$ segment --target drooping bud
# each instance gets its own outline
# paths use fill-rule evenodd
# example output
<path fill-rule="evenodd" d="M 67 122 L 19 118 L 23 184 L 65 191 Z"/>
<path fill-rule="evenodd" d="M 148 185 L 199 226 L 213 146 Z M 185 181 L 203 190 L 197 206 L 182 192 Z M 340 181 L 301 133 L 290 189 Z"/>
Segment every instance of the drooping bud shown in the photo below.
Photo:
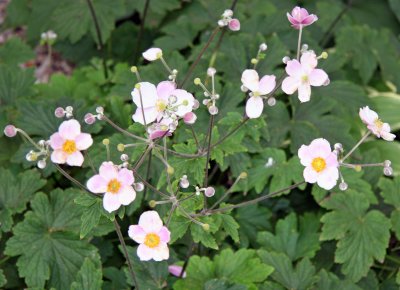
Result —
<path fill-rule="evenodd" d="M 145 188 L 143 183 L 141 182 L 137 182 L 139 183 L 134 183 L 134 185 L 133 185 L 135 190 L 138 192 L 140 192 L 144 190 L 144 188 Z"/>
<path fill-rule="evenodd" d="M 180 180 L 180 183 L 179 184 L 181 188 L 188 188 L 190 184 L 188 179 L 186 175 L 183 175 Z"/>
<path fill-rule="evenodd" d="M 64 109 L 61 107 L 59 107 L 55 109 L 54 113 L 57 118 L 62 118 L 64 117 L 66 113 Z"/>
<path fill-rule="evenodd" d="M 84 117 L 84 122 L 89 125 L 93 124 L 94 122 L 95 124 L 96 119 L 95 115 L 94 115 L 91 113 L 87 113 Z"/>
<path fill-rule="evenodd" d="M 342 191 L 344 191 L 348 189 L 348 184 L 346 182 L 342 181 L 339 185 L 339 189 Z"/>
<path fill-rule="evenodd" d="M 189 112 L 184 115 L 183 119 L 186 124 L 194 124 L 196 122 L 197 118 L 196 114 L 192 112 Z"/>
<path fill-rule="evenodd" d="M 206 195 L 204 196 L 210 197 L 214 196 L 215 192 L 215 189 L 214 188 L 210 186 L 211 187 L 208 187 L 206 188 L 204 194 Z"/>
<path fill-rule="evenodd" d="M 262 43 L 262 45 L 261 43 L 259 47 L 260 51 L 266 51 L 267 49 L 268 48 L 266 43 Z"/>
<path fill-rule="evenodd" d="M 10 138 L 15 137 L 17 133 L 17 130 L 15 126 L 11 125 L 7 125 L 4 129 L 4 135 Z"/>

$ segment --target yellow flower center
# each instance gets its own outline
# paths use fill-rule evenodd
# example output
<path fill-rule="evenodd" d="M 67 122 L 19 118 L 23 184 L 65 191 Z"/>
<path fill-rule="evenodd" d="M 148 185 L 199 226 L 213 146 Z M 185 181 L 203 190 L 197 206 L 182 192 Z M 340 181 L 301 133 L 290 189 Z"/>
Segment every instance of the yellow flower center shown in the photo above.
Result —
<path fill-rule="evenodd" d="M 165 101 L 161 100 L 157 100 L 156 104 L 156 108 L 158 112 L 163 112 L 166 108 L 167 105 L 166 105 Z"/>
<path fill-rule="evenodd" d="M 121 183 L 116 179 L 112 179 L 108 184 L 107 188 L 107 192 L 113 193 L 114 194 L 118 193 L 121 186 Z"/>
<path fill-rule="evenodd" d="M 305 83 L 309 81 L 309 79 L 308 75 L 303 75 L 301 78 L 302 82 Z"/>
<path fill-rule="evenodd" d="M 325 159 L 321 158 L 322 157 L 318 157 L 313 159 L 311 164 L 313 169 L 318 173 L 325 169 L 326 165 L 326 163 Z"/>
<path fill-rule="evenodd" d="M 66 140 L 68 141 L 65 141 L 62 148 L 65 153 L 70 154 L 71 154 L 77 151 L 76 145 L 75 141 L 71 140 Z"/>
<path fill-rule="evenodd" d="M 374 122 L 374 124 L 378 129 L 382 129 L 383 125 L 383 123 L 380 119 L 376 119 Z"/>
<path fill-rule="evenodd" d="M 157 234 L 151 233 L 150 233 L 145 236 L 144 244 L 150 248 L 152 248 L 157 247 L 160 243 L 160 238 Z"/>

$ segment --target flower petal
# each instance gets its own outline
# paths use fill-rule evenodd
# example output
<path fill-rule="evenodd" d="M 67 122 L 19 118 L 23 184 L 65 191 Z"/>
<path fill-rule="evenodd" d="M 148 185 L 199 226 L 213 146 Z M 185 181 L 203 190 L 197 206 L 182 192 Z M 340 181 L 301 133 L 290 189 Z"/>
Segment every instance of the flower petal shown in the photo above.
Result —
<path fill-rule="evenodd" d="M 192 111 L 194 104 L 194 99 L 193 95 L 185 90 L 179 89 L 177 89 L 172 92 L 173 95 L 177 97 L 177 104 L 179 105 L 177 109 L 176 114 L 180 117 L 184 117 L 185 114 Z"/>
<path fill-rule="evenodd" d="M 60 125 L 59 129 L 59 133 L 63 139 L 68 140 L 75 140 L 75 139 L 81 132 L 81 127 L 78 121 L 74 119 L 70 119 L 72 120 L 65 121 Z"/>
<path fill-rule="evenodd" d="M 134 189 L 130 186 L 123 186 L 117 195 L 118 195 L 119 202 L 123 205 L 128 205 L 134 201 L 136 197 L 136 193 Z"/>
<path fill-rule="evenodd" d="M 303 71 L 309 73 L 317 66 L 318 62 L 317 58 L 315 53 L 311 51 L 308 51 L 303 53 L 300 59 L 300 62 L 302 66 Z"/>
<path fill-rule="evenodd" d="M 103 193 L 107 191 L 107 182 L 103 177 L 98 174 L 90 178 L 87 182 L 87 187 L 91 192 L 96 193 Z"/>
<path fill-rule="evenodd" d="M 139 219 L 139 223 L 137 224 L 143 228 L 146 233 L 152 233 L 150 232 L 156 233 L 160 231 L 163 225 L 162 221 L 159 215 L 156 211 L 147 211 L 143 213 L 142 213 Z"/>
<path fill-rule="evenodd" d="M 309 77 L 309 83 L 310 81 L 311 86 L 322 86 L 328 80 L 328 76 L 326 73 L 326 72 L 321 69 L 315 69 L 313 70 L 312 70 L 308 77 Z"/>
<path fill-rule="evenodd" d="M 164 101 L 168 101 L 168 98 L 171 94 L 176 88 L 176 83 L 175 83 L 171 81 L 161 81 L 157 86 L 157 92 L 158 98 L 160 98 L 164 100 Z"/>
<path fill-rule="evenodd" d="M 301 103 L 310 101 L 311 91 L 311 86 L 307 83 L 302 83 L 298 88 L 298 97 Z"/>
<path fill-rule="evenodd" d="M 141 54 L 143 55 L 143 56 L 146 60 L 151 61 L 158 60 L 156 59 L 160 58 L 160 55 L 162 55 L 162 50 L 159 48 L 150 48 Z"/>
<path fill-rule="evenodd" d="M 312 160 L 314 157 L 312 153 L 310 151 L 309 146 L 303 145 L 299 148 L 298 152 L 298 156 L 300 159 L 300 163 L 304 166 L 308 166 L 311 164 Z"/>
<path fill-rule="evenodd" d="M 259 83 L 259 92 L 261 95 L 265 95 L 268 94 L 275 88 L 276 84 L 276 77 L 273 75 L 266 75 L 262 77 Z"/>
<path fill-rule="evenodd" d="M 166 243 L 160 242 L 159 246 L 155 247 L 153 250 L 153 258 L 155 261 L 159 261 L 166 260 L 169 258 L 169 249 Z"/>
<path fill-rule="evenodd" d="M 306 166 L 303 172 L 303 176 L 306 182 L 311 183 L 313 183 L 317 182 L 318 174 L 317 172 L 310 167 L 308 166 L 307 168 Z"/>
<path fill-rule="evenodd" d="M 307 26 L 312 24 L 313 23 L 318 20 L 318 17 L 316 15 L 312 14 L 309 15 L 303 19 L 301 23 L 303 26 Z"/>
<path fill-rule="evenodd" d="M 144 230 L 138 225 L 131 225 L 129 228 L 128 233 L 129 237 L 135 241 L 135 242 L 140 243 L 144 243 L 145 238 L 146 234 Z"/>
<path fill-rule="evenodd" d="M 135 180 L 133 175 L 133 171 L 130 170 L 126 168 L 123 168 L 119 170 L 117 178 L 123 185 L 127 186 L 131 186 L 134 182 Z"/>
<path fill-rule="evenodd" d="M 118 174 L 118 170 L 116 166 L 110 161 L 106 162 L 103 162 L 99 169 L 99 174 L 107 183 L 112 179 L 113 179 L 117 178 Z"/>
<path fill-rule="evenodd" d="M 367 105 L 366 107 L 362 108 L 360 108 L 359 113 L 359 115 L 364 124 L 371 125 L 375 123 L 373 122 L 379 118 L 379 117 L 377 113 L 369 108 Z"/>
<path fill-rule="evenodd" d="M 51 148 L 55 150 L 58 149 L 62 149 L 63 145 L 65 142 L 65 141 L 57 131 L 56 133 L 52 134 L 50 138 L 50 144 Z"/>
<path fill-rule="evenodd" d="M 106 211 L 110 213 L 118 209 L 121 205 L 117 194 L 109 193 L 111 192 L 106 192 L 103 198 L 103 206 Z"/>
<path fill-rule="evenodd" d="M 170 241 L 170 232 L 167 227 L 163 226 L 159 232 L 158 233 L 159 236 L 162 242 L 167 243 Z"/>
<path fill-rule="evenodd" d="M 143 261 L 148 261 L 154 258 L 153 257 L 154 250 L 148 247 L 144 244 L 140 244 L 137 249 L 137 254 L 140 260 Z"/>
<path fill-rule="evenodd" d="M 312 158 L 318 157 L 325 158 L 329 156 L 332 152 L 331 149 L 330 144 L 327 140 L 322 138 L 318 138 L 318 139 L 313 140 L 309 146 L 309 151 L 311 154 Z"/>
<path fill-rule="evenodd" d="M 245 69 L 247 70 L 243 71 L 241 79 L 243 85 L 250 90 L 254 92 L 259 90 L 259 77 L 257 71 L 256 71 L 252 69 Z"/>
<path fill-rule="evenodd" d="M 338 168 L 334 167 L 328 167 L 319 174 L 318 178 L 317 183 L 320 187 L 325 189 L 328 190 L 332 189 L 337 183 L 337 181 L 339 177 L 339 173 Z"/>
<path fill-rule="evenodd" d="M 247 100 L 246 105 L 246 115 L 250 118 L 259 118 L 262 113 L 264 105 L 263 100 L 261 97 L 257 96 L 258 97 L 251 97 Z"/>
<path fill-rule="evenodd" d="M 86 133 L 80 133 L 75 139 L 76 146 L 78 150 L 85 150 L 89 148 L 93 143 L 93 140 L 90 134 Z"/>
<path fill-rule="evenodd" d="M 62 150 L 60 150 L 56 149 L 58 150 L 53 151 L 51 155 L 51 159 L 53 163 L 59 164 L 63 164 L 65 163 L 67 158 L 67 154 Z"/>
<path fill-rule="evenodd" d="M 294 93 L 298 88 L 300 84 L 300 80 L 294 77 L 289 76 L 285 78 L 282 83 L 282 89 L 286 94 L 290 95 Z"/>
<path fill-rule="evenodd" d="M 143 118 L 143 114 L 147 125 L 155 121 L 156 120 L 159 113 L 156 108 L 157 107 L 151 107 L 143 109 L 141 108 L 140 107 L 136 109 L 135 113 L 132 117 L 133 121 L 136 122 L 141 123 L 139 124 L 145 125 L 144 119 Z"/>
<path fill-rule="evenodd" d="M 75 151 L 74 153 L 67 155 L 66 163 L 71 166 L 82 166 L 83 162 L 84 162 L 84 158 L 81 152 L 79 151 Z"/>
<path fill-rule="evenodd" d="M 301 76 L 302 72 L 302 67 L 299 61 L 295 59 L 293 60 L 289 60 L 286 64 L 285 70 L 288 75 L 294 77 L 298 78 Z"/>
<path fill-rule="evenodd" d="M 140 87 L 140 92 L 139 94 L 139 89 L 135 88 L 131 93 L 133 102 L 134 102 L 137 107 L 142 108 L 140 107 L 146 108 L 155 106 L 158 97 L 156 88 L 154 84 L 147 82 L 141 82 L 139 83 Z M 142 96 L 142 100 L 141 101 L 140 96 Z"/>
<path fill-rule="evenodd" d="M 169 265 L 168 268 L 169 273 L 177 277 L 180 277 L 181 273 L 183 269 L 183 267 L 178 265 Z M 186 271 L 184 271 L 182 277 L 182 278 L 186 278 Z"/>

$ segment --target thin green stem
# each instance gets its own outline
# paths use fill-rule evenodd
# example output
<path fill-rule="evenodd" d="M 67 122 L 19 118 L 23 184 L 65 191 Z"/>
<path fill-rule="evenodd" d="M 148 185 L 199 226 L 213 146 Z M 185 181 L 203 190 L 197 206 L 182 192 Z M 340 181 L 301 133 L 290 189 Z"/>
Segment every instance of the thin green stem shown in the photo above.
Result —
<path fill-rule="evenodd" d="M 371 133 L 372 132 L 368 131 L 352 149 L 339 161 L 342 163 L 359 147 L 366 139 Z"/>
<path fill-rule="evenodd" d="M 128 136 L 141 141 L 148 143 L 149 141 L 146 139 L 135 135 L 123 129 L 110 120 L 106 115 L 102 115 L 102 120 L 103 120 L 110 124 L 113 128 L 122 133 Z"/>
<path fill-rule="evenodd" d="M 301 24 L 300 26 L 298 39 L 297 50 L 297 60 L 301 59 L 300 58 L 301 43 L 302 35 L 303 26 Z"/>

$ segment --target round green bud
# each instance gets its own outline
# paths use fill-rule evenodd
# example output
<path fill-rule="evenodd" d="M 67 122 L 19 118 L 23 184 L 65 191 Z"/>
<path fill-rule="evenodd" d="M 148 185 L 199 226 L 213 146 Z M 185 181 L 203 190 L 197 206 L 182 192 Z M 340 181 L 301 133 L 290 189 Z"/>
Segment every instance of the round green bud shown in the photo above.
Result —
<path fill-rule="evenodd" d="M 138 71 L 136 66 L 132 66 L 130 69 L 132 73 L 136 73 Z"/>
<path fill-rule="evenodd" d="M 251 61 L 252 64 L 257 64 L 258 62 L 259 61 L 255 58 L 252 58 Z"/>
<path fill-rule="evenodd" d="M 201 82 L 200 78 L 195 78 L 194 80 L 194 84 L 197 85 L 199 85 Z"/>
<path fill-rule="evenodd" d="M 241 172 L 239 176 L 242 180 L 243 179 L 247 178 L 248 175 L 247 172 Z"/>
<path fill-rule="evenodd" d="M 209 224 L 202 224 L 202 227 L 204 231 L 209 231 L 210 229 L 210 228 Z"/>
<path fill-rule="evenodd" d="M 356 172 L 360 172 L 362 169 L 363 168 L 359 165 L 356 165 L 354 168 L 354 169 Z"/>
<path fill-rule="evenodd" d="M 156 201 L 154 200 L 150 200 L 149 202 L 149 206 L 152 208 L 156 207 Z"/>
<path fill-rule="evenodd" d="M 135 84 L 135 88 L 138 89 L 140 89 L 140 83 L 136 83 L 138 84 Z"/>
<path fill-rule="evenodd" d="M 102 145 L 108 146 L 110 144 L 110 140 L 108 138 L 104 138 L 106 139 L 103 139 L 102 143 L 104 144 Z"/>
<path fill-rule="evenodd" d="M 124 144 L 121 144 L 121 143 L 117 145 L 117 149 L 119 152 L 123 152 L 125 148 Z"/>
<path fill-rule="evenodd" d="M 168 166 L 167 169 L 167 173 L 170 175 L 174 174 L 174 168 L 170 166 Z"/>
<path fill-rule="evenodd" d="M 323 59 L 327 59 L 328 57 L 328 53 L 324 51 L 324 52 L 321 53 L 321 58 Z"/>

